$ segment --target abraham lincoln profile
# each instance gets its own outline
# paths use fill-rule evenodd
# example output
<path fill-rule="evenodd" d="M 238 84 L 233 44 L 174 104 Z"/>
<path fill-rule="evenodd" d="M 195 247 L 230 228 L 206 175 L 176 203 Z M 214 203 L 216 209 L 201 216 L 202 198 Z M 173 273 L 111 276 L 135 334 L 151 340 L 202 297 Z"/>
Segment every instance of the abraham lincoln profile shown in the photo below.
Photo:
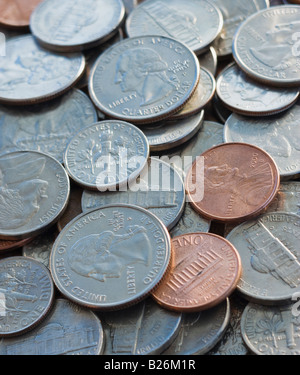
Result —
<path fill-rule="evenodd" d="M 47 198 L 46 192 L 48 187 L 48 182 L 39 178 L 45 167 L 46 160 L 43 157 L 33 158 L 31 154 L 21 153 L 2 157 L 0 161 L 0 228 L 5 230 L 18 228 L 24 225 L 39 211 L 41 200 Z"/>
<path fill-rule="evenodd" d="M 82 238 L 73 245 L 70 251 L 68 259 L 69 264 L 72 270 L 78 274 L 85 277 L 94 279 L 101 282 L 105 282 L 107 278 L 120 278 L 123 269 L 130 265 L 139 264 L 148 265 L 151 258 L 151 246 L 144 227 L 136 225 L 127 227 L 126 233 L 122 235 L 118 235 L 110 231 L 106 231 L 99 234 L 93 234 Z"/>

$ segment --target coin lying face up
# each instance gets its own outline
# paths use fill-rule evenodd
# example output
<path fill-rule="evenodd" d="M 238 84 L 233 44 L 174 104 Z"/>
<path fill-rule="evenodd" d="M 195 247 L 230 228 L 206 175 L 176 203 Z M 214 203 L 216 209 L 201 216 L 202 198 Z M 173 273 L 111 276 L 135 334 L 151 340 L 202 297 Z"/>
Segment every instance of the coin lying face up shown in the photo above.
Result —
<path fill-rule="evenodd" d="M 62 94 L 71 88 L 80 78 L 84 71 L 85 65 L 85 60 L 83 55 L 79 53 L 75 54 L 61 55 L 50 52 L 40 47 L 30 34 L 8 40 L 6 44 L 6 56 L 0 59 L 0 102 L 16 105 L 24 105 L 38 103 L 54 98 Z"/>
<path fill-rule="evenodd" d="M 51 50 L 62 52 L 73 52 L 99 45 L 111 37 L 118 29 L 125 15 L 125 8 L 121 0 L 112 0 L 108 1 L 102 0 L 64 0 L 63 2 L 59 0 L 46 0 L 36 8 L 32 15 L 30 22 L 30 27 L 33 34 L 42 45 Z"/>
<path fill-rule="evenodd" d="M 65 209 L 68 203 L 70 191 L 70 183 L 69 178 L 65 170 L 57 160 L 45 154 L 37 152 L 19 152 L 10 153 L 0 157 L 0 182 L 1 180 L 0 195 L 1 208 L 0 215 L 0 238 L 16 240 L 23 239 L 37 235 L 47 229 L 59 220 Z"/>
<path fill-rule="evenodd" d="M 171 243 L 170 236 L 166 228 L 158 218 L 145 209 L 134 206 L 117 204 L 108 206 L 80 215 L 64 228 L 58 237 L 53 247 L 50 258 L 50 269 L 54 282 L 63 295 L 74 302 L 93 309 L 104 310 L 116 310 L 128 307 L 146 298 L 160 281 L 169 267 L 171 256 Z"/>
<path fill-rule="evenodd" d="M 171 310 L 183 312 L 194 312 L 206 310 L 219 304 L 227 298 L 235 289 L 241 275 L 242 269 L 240 257 L 234 246 L 222 237 L 209 233 L 188 233 L 172 239 L 172 244 L 174 249 L 173 254 L 174 259 L 170 268 L 161 283 L 152 293 L 153 298 L 162 306 Z"/>
<path fill-rule="evenodd" d="M 278 169 L 273 159 L 266 152 L 259 148 L 250 144 L 242 143 L 226 143 L 214 147 L 204 152 L 193 164 L 188 174 L 186 181 L 186 188 L 190 202 L 194 209 L 203 216 L 221 222 L 237 222 L 247 220 L 258 215 L 268 207 L 275 198 L 279 188 L 280 180 Z"/>
<path fill-rule="evenodd" d="M 96 62 L 90 76 L 89 89 L 90 96 L 97 108 L 107 116 L 134 123 L 146 123 L 158 121 L 170 116 L 181 109 L 194 93 L 200 78 L 200 64 L 195 54 L 185 45 L 176 40 L 161 36 L 145 36 L 141 37 L 128 38 L 114 45 L 102 54 Z"/>
<path fill-rule="evenodd" d="M 0 24 L 4 26 L 15 28 L 24 28 L 29 26 L 30 21 L 30 17 L 32 13 L 36 7 L 42 0 L 29 0 L 21 2 L 2 0 L 0 2 Z"/>

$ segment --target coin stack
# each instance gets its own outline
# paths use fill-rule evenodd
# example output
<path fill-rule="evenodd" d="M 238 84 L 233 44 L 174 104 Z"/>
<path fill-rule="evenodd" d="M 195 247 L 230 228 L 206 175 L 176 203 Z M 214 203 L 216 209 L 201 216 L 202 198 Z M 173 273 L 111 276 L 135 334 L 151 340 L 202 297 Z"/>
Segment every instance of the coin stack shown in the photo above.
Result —
<path fill-rule="evenodd" d="M 43 0 L 31 0 L 22 5 L 0 0 L 0 203 L 0 355 L 250 355 L 300 354 L 299 326 L 300 270 L 299 230 L 300 226 L 300 100 L 300 7 L 296 1 L 170 0 Z"/>

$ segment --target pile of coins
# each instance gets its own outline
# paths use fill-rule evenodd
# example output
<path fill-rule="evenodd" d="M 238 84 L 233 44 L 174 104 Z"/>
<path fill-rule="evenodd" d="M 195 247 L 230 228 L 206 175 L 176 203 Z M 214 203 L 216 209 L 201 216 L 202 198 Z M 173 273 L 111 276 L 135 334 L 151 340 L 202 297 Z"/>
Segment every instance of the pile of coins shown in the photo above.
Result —
<path fill-rule="evenodd" d="M 22 10 L 13 3 L 0 0 L 0 24 L 5 43 L 0 63 L 0 355 L 150 355 L 265 355 L 300 354 L 298 299 L 300 295 L 300 179 L 300 6 L 294 1 L 170 0 L 64 0 L 28 1 Z"/>

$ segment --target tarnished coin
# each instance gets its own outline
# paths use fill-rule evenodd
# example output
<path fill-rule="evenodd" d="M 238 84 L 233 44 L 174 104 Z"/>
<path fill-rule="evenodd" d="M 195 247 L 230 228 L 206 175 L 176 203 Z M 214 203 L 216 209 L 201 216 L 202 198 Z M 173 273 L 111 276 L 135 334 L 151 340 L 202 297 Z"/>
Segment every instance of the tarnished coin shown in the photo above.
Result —
<path fill-rule="evenodd" d="M 141 129 L 146 136 L 148 140 L 150 148 L 151 153 L 165 151 L 182 145 L 186 142 L 193 138 L 195 135 L 202 127 L 204 119 L 204 110 L 199 113 L 197 113 L 191 116 L 181 119 L 172 118 L 172 120 L 164 120 L 158 123 L 144 125 Z"/>
<path fill-rule="evenodd" d="M 49 264 L 50 254 L 55 241 L 58 234 L 56 228 L 52 228 L 46 232 L 34 238 L 30 243 L 23 246 L 22 251 L 22 255 L 25 257 L 34 259 L 38 261 L 48 268 L 49 268 Z"/>
<path fill-rule="evenodd" d="M 20 28 L 29 27 L 30 17 L 32 13 L 35 8 L 42 0 L 36 0 L 16 1 L 0 0 L 0 24 L 1 24 L 7 27 Z"/>
<path fill-rule="evenodd" d="M 104 42 L 116 33 L 124 18 L 125 14 L 125 8 L 122 0 L 112 0 L 108 1 L 102 0 L 64 0 L 63 2 L 59 0 L 44 0 L 34 11 L 31 17 L 30 24 L 30 28 L 32 33 L 42 45 L 49 49 L 61 52 L 73 52 L 92 47 L 100 44 Z"/>
<path fill-rule="evenodd" d="M 115 192 L 96 192 L 85 190 L 82 195 L 81 205 L 83 212 L 94 210 L 110 204 L 129 204 L 138 206 L 146 209 L 158 217 L 169 230 L 173 228 L 181 218 L 185 204 L 185 191 L 183 181 L 181 175 L 168 164 L 156 158 L 150 158 L 146 167 L 142 172 L 139 178 L 135 184 L 130 184 L 128 189 Z"/>
<path fill-rule="evenodd" d="M 186 0 L 183 2 L 180 0 L 148 0 L 137 6 L 128 16 L 126 22 L 126 31 L 129 37 L 133 37 L 149 35 L 161 35 L 173 38 L 182 42 L 190 48 L 197 54 L 208 48 L 210 45 L 221 32 L 223 25 L 223 18 L 219 8 L 214 5 L 213 2 L 204 0 Z"/>
<path fill-rule="evenodd" d="M 263 212 L 273 201 L 278 191 L 280 182 L 280 178 L 277 166 L 271 157 L 266 152 L 259 148 L 249 144 L 236 142 L 218 145 L 204 152 L 193 164 L 188 174 L 186 181 L 186 188 L 189 200 L 195 210 L 205 217 L 211 219 L 222 222 L 241 222 L 252 218 Z"/>
<path fill-rule="evenodd" d="M 299 19 L 300 11 L 300 6 L 284 5 L 282 6 L 273 7 L 258 12 L 251 16 L 240 25 L 234 37 L 233 44 L 233 56 L 240 68 L 247 74 L 257 80 L 271 85 L 283 87 L 286 86 L 299 86 L 300 82 L 300 68 L 297 41 L 297 35 L 300 31 L 300 23 Z"/>
<path fill-rule="evenodd" d="M 7 337 L 20 335 L 32 329 L 37 325 L 45 318 L 52 306 L 54 295 L 54 287 L 49 270 L 42 263 L 23 257 L 18 256 L 6 258 L 0 261 L 0 337 Z"/>
<path fill-rule="evenodd" d="M 262 9 L 269 7 L 269 0 L 238 0 L 240 1 L 232 0 L 213 0 L 212 2 L 219 8 L 222 13 L 223 18 L 224 22 L 223 29 L 219 37 L 214 41 L 213 45 L 216 50 L 218 57 L 226 57 L 232 53 L 232 41 L 235 33 L 238 26 L 252 14 L 257 12 Z"/>
<path fill-rule="evenodd" d="M 83 192 L 83 190 L 80 186 L 73 184 L 71 187 L 70 193 L 70 197 L 68 205 L 63 215 L 62 215 L 57 223 L 57 227 L 60 232 L 63 228 L 77 216 L 81 214 L 82 213 L 81 204 L 81 200 Z"/>
<path fill-rule="evenodd" d="M 232 63 L 223 70 L 218 76 L 217 81 L 216 90 L 218 97 L 227 108 L 233 112 L 236 113 L 249 116 L 264 116 L 276 114 L 286 110 L 295 104 L 299 96 L 299 92 L 298 88 L 281 88 L 271 87 L 265 84 L 259 83 L 250 78 L 234 63 Z"/>
<path fill-rule="evenodd" d="M 167 350 L 163 352 L 163 355 L 203 355 L 208 353 L 222 338 L 225 333 L 229 323 L 230 315 L 230 303 L 228 297 L 225 301 L 210 309 L 205 311 L 195 313 L 183 314 L 182 321 L 179 334 L 172 344 Z"/>
<path fill-rule="evenodd" d="M 170 117 L 170 119 L 184 119 L 188 116 L 190 116 L 195 113 L 199 113 L 212 99 L 215 93 L 216 89 L 216 82 L 214 76 L 207 70 L 201 67 L 200 72 L 200 80 L 198 85 L 192 97 L 191 98 L 180 111 Z"/>
<path fill-rule="evenodd" d="M 293 304 L 282 306 L 276 306 L 272 307 L 249 303 L 245 309 L 242 318 L 241 325 L 244 341 L 252 352 L 257 355 L 300 355 L 299 325 L 299 317 L 293 313 L 294 308 Z"/>
<path fill-rule="evenodd" d="M 212 222 L 203 218 L 197 213 L 193 209 L 187 201 L 182 217 L 176 225 L 170 232 L 171 238 L 173 238 L 185 234 L 199 232 L 209 232 L 210 227 Z"/>
<path fill-rule="evenodd" d="M 198 84 L 200 76 L 200 64 L 194 53 L 183 44 L 176 40 L 161 36 L 143 36 L 145 37 L 128 38 L 114 45 L 102 54 L 96 62 L 90 76 L 89 89 L 90 96 L 97 108 L 109 117 L 116 118 L 134 123 L 146 123 L 158 121 L 167 117 L 180 110 L 191 97 Z"/>
<path fill-rule="evenodd" d="M 300 181 L 289 181 L 287 182 L 281 182 L 279 190 L 273 202 L 268 209 L 269 212 L 275 212 L 277 211 L 290 213 L 294 213 L 300 216 Z"/>
<path fill-rule="evenodd" d="M 147 299 L 134 306 L 122 311 L 102 313 L 98 315 L 104 327 L 105 337 L 105 346 L 104 355 L 158 355 L 168 348 L 179 332 L 182 314 L 168 311 L 162 308 L 150 298 Z"/>
<path fill-rule="evenodd" d="M 91 311 L 67 300 L 60 298 L 55 301 L 47 318 L 38 326 L 33 330 L 19 337 L 11 338 L 7 338 L 0 340 L 0 355 L 18 356 L 31 355 L 31 356 L 76 355 L 102 355 L 104 346 L 104 334 L 102 325 L 98 317 Z"/>
<path fill-rule="evenodd" d="M 31 242 L 34 239 L 32 238 L 27 238 L 29 239 L 15 240 L 0 240 L 0 254 L 14 250 L 19 249 Z"/>
<path fill-rule="evenodd" d="M 212 47 L 210 47 L 208 51 L 203 53 L 200 55 L 198 57 L 199 62 L 201 67 L 206 69 L 207 70 L 214 76 L 216 75 L 217 71 L 217 65 L 218 63 L 217 54 L 214 48 Z"/>
<path fill-rule="evenodd" d="M 224 138 L 225 142 L 246 142 L 257 146 L 266 151 L 274 160 L 279 170 L 280 175 L 282 179 L 289 179 L 300 175 L 300 134 L 299 130 L 300 124 L 300 101 L 285 113 L 270 117 L 255 119 L 234 114 L 228 118 L 225 125 L 224 132 Z"/>
<path fill-rule="evenodd" d="M 117 310 L 131 306 L 146 298 L 161 280 L 169 266 L 171 259 L 171 247 L 170 236 L 166 228 L 157 217 L 145 209 L 135 206 L 118 204 L 106 206 L 94 211 L 83 214 L 73 220 L 59 235 L 52 250 L 50 260 L 50 268 L 53 279 L 59 291 L 69 299 L 81 305 L 99 310 Z"/>
<path fill-rule="evenodd" d="M 72 87 L 80 78 L 84 71 L 85 65 L 85 60 L 83 54 L 71 54 L 65 55 L 52 53 L 40 47 L 30 34 L 10 39 L 6 42 L 6 56 L 0 58 L 0 101 L 8 104 L 21 105 L 32 104 L 45 101 L 61 95 Z"/>
<path fill-rule="evenodd" d="M 194 312 L 206 310 L 219 304 L 227 298 L 235 289 L 241 275 L 242 269 L 241 262 L 239 254 L 232 244 L 223 238 L 214 234 L 208 233 L 191 233 L 172 238 L 173 255 L 172 264 L 159 286 L 152 293 L 154 300 L 167 309 L 183 312 Z"/>
<path fill-rule="evenodd" d="M 70 182 L 67 173 L 60 163 L 55 159 L 43 153 L 27 151 L 29 152 L 16 152 L 7 154 L 0 157 L 0 182 L 1 180 L 0 195 L 1 208 L 0 215 L 0 239 L 16 240 L 23 239 L 37 235 L 46 230 L 57 222 L 64 211 L 68 203 L 70 190 Z"/>
<path fill-rule="evenodd" d="M 83 129 L 74 135 L 68 144 L 64 154 L 64 164 L 71 178 L 78 184 L 84 188 L 93 190 L 106 191 L 110 189 L 116 190 L 119 186 L 125 186 L 130 182 L 137 178 L 147 163 L 150 150 L 148 140 L 142 131 L 135 126 L 126 122 L 114 120 L 108 120 L 95 123 Z"/>
<path fill-rule="evenodd" d="M 281 212 L 266 213 L 257 219 L 243 223 L 232 230 L 226 237 L 238 250 L 242 260 L 243 270 L 243 274 L 236 289 L 249 301 L 265 305 L 272 305 L 288 303 L 291 301 L 293 294 L 299 290 L 300 282 L 300 261 L 299 238 L 300 217 L 294 214 Z"/>
<path fill-rule="evenodd" d="M 97 113 L 91 101 L 86 94 L 81 91 L 73 89 L 59 98 L 39 104 L 23 107 L 17 107 L 0 106 L 0 152 L 1 154 L 19 150 L 30 151 L 38 151 L 49 154 L 61 162 L 63 161 L 63 154 L 70 138 L 81 129 L 96 122 L 98 118 Z"/>

